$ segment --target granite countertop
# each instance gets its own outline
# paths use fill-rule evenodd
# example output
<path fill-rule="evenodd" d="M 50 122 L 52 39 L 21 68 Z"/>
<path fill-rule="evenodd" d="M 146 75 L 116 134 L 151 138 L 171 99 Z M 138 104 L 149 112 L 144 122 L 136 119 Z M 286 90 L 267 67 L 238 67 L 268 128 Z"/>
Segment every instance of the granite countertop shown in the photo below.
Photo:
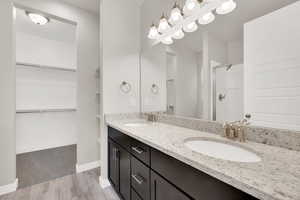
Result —
<path fill-rule="evenodd" d="M 124 125 L 127 123 L 140 121 L 140 119 L 123 120 L 115 120 L 111 119 L 106 121 L 108 125 L 119 130 L 124 133 L 185 163 L 216 178 L 260 199 L 265 200 L 300 200 L 300 152 L 258 143 L 251 142 L 241 143 L 232 141 L 215 134 L 208 133 L 167 124 L 159 123 L 149 123 L 149 125 L 137 127 L 129 127 Z M 194 137 L 199 137 L 219 140 L 243 147 L 259 155 L 263 161 L 256 163 L 242 163 L 222 160 L 206 156 L 202 154 L 194 152 L 183 145 L 185 140 Z"/>

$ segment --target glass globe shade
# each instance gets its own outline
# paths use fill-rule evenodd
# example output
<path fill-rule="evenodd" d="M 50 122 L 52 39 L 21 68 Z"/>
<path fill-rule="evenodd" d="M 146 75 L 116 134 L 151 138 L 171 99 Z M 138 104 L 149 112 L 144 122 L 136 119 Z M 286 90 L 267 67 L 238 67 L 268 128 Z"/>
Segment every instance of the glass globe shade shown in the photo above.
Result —
<path fill-rule="evenodd" d="M 206 14 L 202 16 L 202 17 L 198 19 L 199 24 L 204 25 L 208 24 L 214 21 L 215 19 L 215 15 L 212 13 L 210 12 Z"/>
<path fill-rule="evenodd" d="M 222 14 L 227 14 L 231 12 L 235 9 L 237 5 L 236 2 L 232 1 L 234 0 L 229 0 L 225 2 L 222 5 L 216 9 L 216 13 L 219 14 L 224 15 Z"/>

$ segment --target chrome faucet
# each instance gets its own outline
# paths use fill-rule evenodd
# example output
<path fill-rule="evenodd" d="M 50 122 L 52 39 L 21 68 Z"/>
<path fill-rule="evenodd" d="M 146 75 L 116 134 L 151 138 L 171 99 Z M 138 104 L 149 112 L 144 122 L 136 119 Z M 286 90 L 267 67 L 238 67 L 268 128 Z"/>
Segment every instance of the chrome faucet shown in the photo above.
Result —
<path fill-rule="evenodd" d="M 246 141 L 245 130 L 245 126 L 249 125 L 250 124 L 247 119 L 243 119 L 243 120 L 231 122 L 227 123 L 229 122 L 224 123 L 223 128 L 224 129 L 223 136 L 229 139 L 233 140 L 237 140 L 240 142 L 244 142 Z"/>

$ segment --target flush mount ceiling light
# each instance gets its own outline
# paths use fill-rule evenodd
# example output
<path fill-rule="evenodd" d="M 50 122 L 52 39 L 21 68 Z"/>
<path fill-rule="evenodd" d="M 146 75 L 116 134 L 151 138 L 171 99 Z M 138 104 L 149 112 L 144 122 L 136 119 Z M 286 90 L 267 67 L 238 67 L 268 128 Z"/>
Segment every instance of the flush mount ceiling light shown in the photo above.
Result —
<path fill-rule="evenodd" d="M 29 17 L 32 22 L 38 25 L 43 25 L 47 24 L 50 20 L 50 19 L 42 15 L 37 13 L 27 12 L 26 13 L 28 17 Z"/>
<path fill-rule="evenodd" d="M 175 3 L 170 13 L 170 17 L 168 21 L 164 15 L 160 19 L 158 27 L 156 27 L 153 25 L 151 26 L 147 37 L 156 41 L 156 43 L 162 42 L 164 44 L 172 44 L 173 42 L 172 38 L 176 39 L 180 39 L 185 36 L 183 31 L 188 32 L 192 32 L 197 31 L 198 27 L 197 23 L 201 25 L 205 25 L 214 22 L 215 18 L 214 12 L 221 15 L 227 14 L 233 11 L 237 6 L 236 2 L 233 0 L 186 0 L 186 1 L 182 9 Z"/>

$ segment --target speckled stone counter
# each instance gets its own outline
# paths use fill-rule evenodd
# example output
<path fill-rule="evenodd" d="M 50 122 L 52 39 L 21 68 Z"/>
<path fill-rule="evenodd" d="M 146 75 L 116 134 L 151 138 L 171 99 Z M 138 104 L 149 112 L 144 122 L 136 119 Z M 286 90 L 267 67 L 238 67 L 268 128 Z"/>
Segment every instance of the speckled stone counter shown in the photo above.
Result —
<path fill-rule="evenodd" d="M 107 118 L 106 123 L 110 126 L 115 128 L 126 134 L 183 162 L 216 178 L 235 187 L 260 199 L 267 200 L 300 200 L 300 152 L 263 144 L 251 142 L 241 143 L 228 140 L 218 135 L 163 123 L 149 123 L 148 125 L 139 127 L 131 127 L 125 126 L 126 123 L 140 121 L 142 119 L 125 119 L 125 117 L 116 119 L 112 118 Z M 208 138 L 218 140 L 242 147 L 258 154 L 263 160 L 257 163 L 241 163 L 228 161 L 217 159 L 200 154 L 193 151 L 184 146 L 184 142 L 189 138 Z"/>

